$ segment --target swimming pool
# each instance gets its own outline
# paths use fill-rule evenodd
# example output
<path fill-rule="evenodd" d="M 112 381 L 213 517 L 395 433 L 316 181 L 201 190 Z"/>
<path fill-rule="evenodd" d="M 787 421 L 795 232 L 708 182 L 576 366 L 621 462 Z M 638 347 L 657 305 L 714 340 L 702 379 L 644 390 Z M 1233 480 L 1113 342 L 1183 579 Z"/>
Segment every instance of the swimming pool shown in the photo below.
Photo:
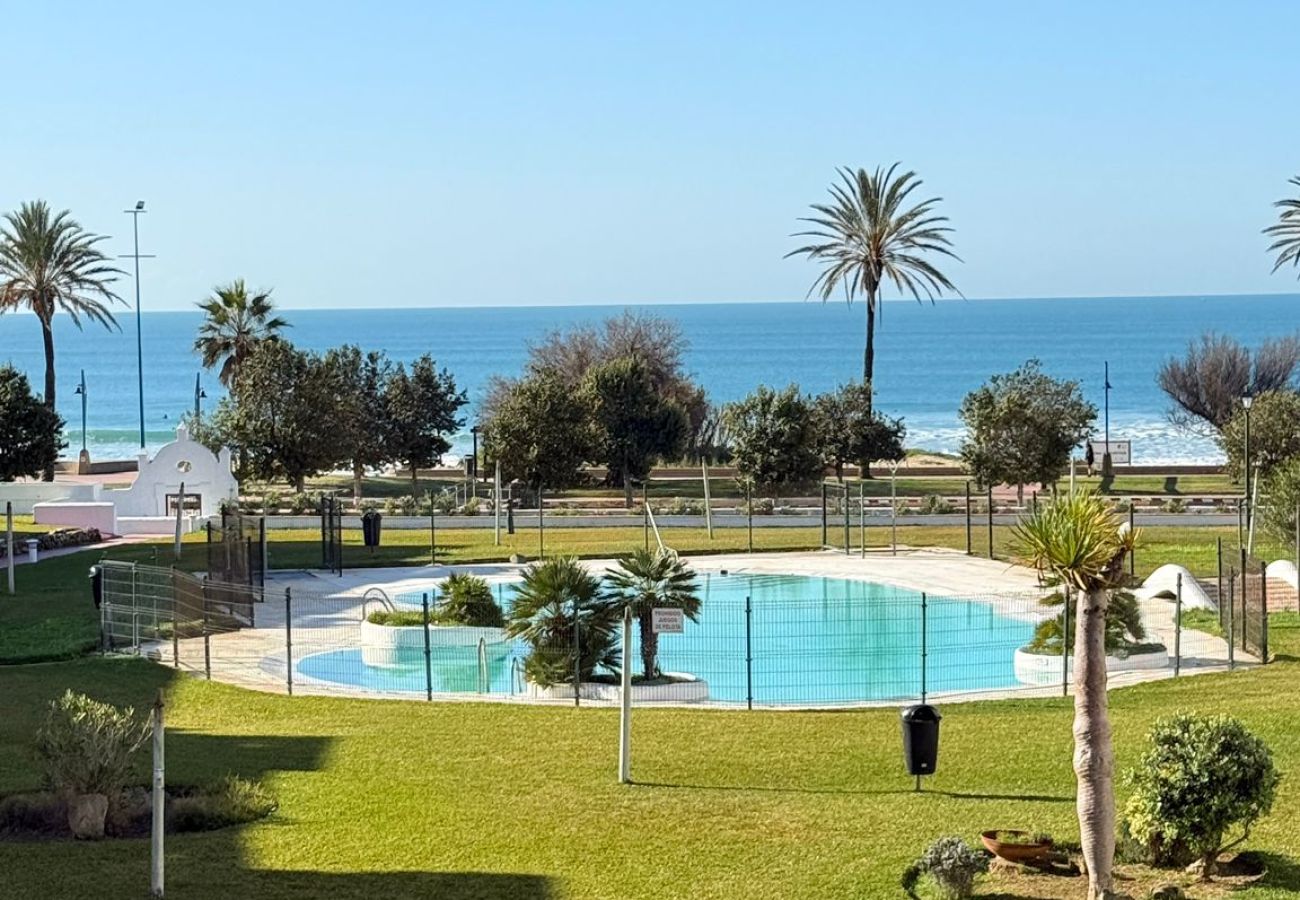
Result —
<path fill-rule="evenodd" d="M 1041 613 L 1029 597 L 941 597 L 872 582 L 794 575 L 700 573 L 702 609 L 699 623 L 686 622 L 685 634 L 660 634 L 658 658 L 662 671 L 689 673 L 707 681 L 710 702 L 773 705 L 843 704 L 918 698 L 923 684 L 928 694 L 987 691 L 1018 687 L 1013 665 L 1014 651 L 1029 640 Z M 294 666 L 301 677 L 374 691 L 424 693 L 519 695 L 526 693 L 520 666 L 529 649 L 520 642 L 512 642 L 487 655 L 474 646 L 432 648 L 427 673 L 422 646 L 400 650 L 387 666 L 365 665 L 360 647 L 346 647 L 308 655 Z M 508 610 L 514 585 L 497 584 L 500 605 Z M 638 636 L 634 625 L 633 671 L 639 671 Z M 419 604 L 419 594 L 399 597 L 400 603 Z"/>

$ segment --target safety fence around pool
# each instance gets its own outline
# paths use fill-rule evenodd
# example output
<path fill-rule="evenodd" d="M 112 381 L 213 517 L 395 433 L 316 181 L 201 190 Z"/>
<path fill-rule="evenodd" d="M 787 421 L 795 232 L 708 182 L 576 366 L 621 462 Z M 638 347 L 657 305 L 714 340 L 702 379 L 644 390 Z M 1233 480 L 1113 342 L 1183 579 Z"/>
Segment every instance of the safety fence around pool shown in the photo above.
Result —
<path fill-rule="evenodd" d="M 390 597 L 382 591 L 332 594 L 287 587 L 221 584 L 162 567 L 106 562 L 101 565 L 100 611 L 104 650 L 139 653 L 213 680 L 297 694 L 400 697 L 433 700 L 500 700 L 603 704 L 619 700 L 623 614 L 605 599 L 543 605 L 521 634 L 506 628 L 440 624 L 437 588 Z M 696 618 L 663 615 L 656 633 L 653 615 L 632 616 L 628 656 L 633 674 L 633 702 L 761 707 L 847 706 L 1067 691 L 1073 659 L 1060 649 L 1059 632 L 1072 626 L 1063 607 L 1042 604 L 1049 591 L 947 596 L 843 579 L 713 573 L 700 574 L 701 605 Z M 1181 626 L 1177 596 L 1147 609 L 1148 631 L 1144 644 L 1110 662 L 1112 676 L 1148 677 L 1228 664 L 1224 640 Z M 510 611 L 518 580 L 502 577 L 490 582 L 500 608 Z M 1047 632 L 1038 653 L 1027 650 L 1041 626 Z"/>

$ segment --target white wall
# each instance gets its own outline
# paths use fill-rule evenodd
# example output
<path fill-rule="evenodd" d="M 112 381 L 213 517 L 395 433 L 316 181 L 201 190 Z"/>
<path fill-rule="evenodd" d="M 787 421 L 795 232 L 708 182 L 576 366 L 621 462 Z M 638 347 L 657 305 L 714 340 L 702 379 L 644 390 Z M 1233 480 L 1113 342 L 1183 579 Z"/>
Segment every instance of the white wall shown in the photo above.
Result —
<path fill-rule="evenodd" d="M 84 502 L 93 502 L 101 499 L 102 486 L 97 483 L 51 482 L 0 482 L 0 513 L 3 513 L 4 502 L 12 502 L 14 514 L 32 514 L 34 505 L 39 503 L 63 500 L 72 500 Z"/>

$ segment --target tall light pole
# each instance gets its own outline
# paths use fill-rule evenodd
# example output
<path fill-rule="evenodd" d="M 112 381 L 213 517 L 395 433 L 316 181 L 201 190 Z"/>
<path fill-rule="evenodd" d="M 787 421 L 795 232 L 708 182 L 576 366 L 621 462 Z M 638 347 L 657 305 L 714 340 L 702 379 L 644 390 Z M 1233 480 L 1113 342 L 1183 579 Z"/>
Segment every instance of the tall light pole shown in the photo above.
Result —
<path fill-rule="evenodd" d="M 1109 478 L 1112 474 L 1112 459 L 1109 436 L 1109 396 L 1112 386 L 1109 380 L 1109 363 L 1105 360 L 1104 365 L 1104 436 L 1105 448 L 1102 460 L 1102 478 Z"/>
<path fill-rule="evenodd" d="M 201 409 L 200 400 L 206 398 L 206 393 L 201 387 L 201 373 L 196 373 L 194 396 L 194 419 L 196 424 L 201 420 Z"/>
<path fill-rule="evenodd" d="M 77 388 L 74 393 L 81 397 L 81 421 L 82 445 L 81 449 L 83 454 L 87 452 L 87 390 L 84 375 L 84 368 L 80 372 L 80 380 Z"/>
<path fill-rule="evenodd" d="M 1250 411 L 1253 404 L 1253 395 L 1248 389 L 1242 398 L 1244 413 L 1244 499 L 1246 514 L 1246 523 L 1248 531 L 1251 524 L 1253 511 L 1251 500 L 1251 452 L 1250 429 Z"/>
<path fill-rule="evenodd" d="M 123 211 L 133 216 L 134 253 L 128 255 L 124 254 L 121 258 L 131 258 L 134 262 L 134 273 L 136 304 L 138 386 L 139 404 L 139 439 L 140 449 L 144 450 L 146 445 L 143 382 L 142 328 L 141 319 L 141 297 L 139 263 L 140 258 L 153 258 L 152 254 L 141 255 L 139 251 L 138 216 L 145 211 L 145 201 L 139 200 L 133 209 Z"/>

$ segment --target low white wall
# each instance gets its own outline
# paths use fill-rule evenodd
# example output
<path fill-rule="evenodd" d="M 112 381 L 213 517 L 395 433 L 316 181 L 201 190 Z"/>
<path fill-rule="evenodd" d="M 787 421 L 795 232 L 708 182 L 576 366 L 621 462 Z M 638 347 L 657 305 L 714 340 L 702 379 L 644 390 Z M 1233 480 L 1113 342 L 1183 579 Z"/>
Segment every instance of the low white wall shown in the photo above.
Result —
<path fill-rule="evenodd" d="M 399 665 L 403 660 L 409 664 L 413 651 L 423 652 L 425 629 L 420 626 L 398 626 L 378 625 L 363 620 L 361 627 L 361 645 L 363 662 L 367 665 L 382 667 Z M 439 649 L 457 648 L 471 652 L 483 640 L 489 662 L 500 660 L 510 653 L 510 644 L 503 629 L 490 627 L 444 626 L 433 625 L 428 628 L 430 649 L 435 652 Z"/>
<path fill-rule="evenodd" d="M 125 535 L 163 535 L 172 536 L 175 532 L 175 516 L 119 516 L 117 520 L 118 534 Z M 199 530 L 206 519 L 205 517 L 191 515 L 182 518 L 182 533 L 188 533 Z"/>
<path fill-rule="evenodd" d="M 1030 653 L 1018 648 L 1014 656 L 1014 669 L 1017 680 L 1023 684 L 1041 686 L 1060 685 L 1062 680 L 1062 657 Z M 1106 656 L 1107 673 L 1115 673 L 1166 668 L 1169 664 L 1167 649 L 1153 652 L 1129 655 L 1125 658 Z M 1068 661 L 1069 669 L 1066 677 L 1072 677 L 1075 659 L 1072 655 Z"/>
<path fill-rule="evenodd" d="M 98 483 L 65 482 L 22 482 L 0 483 L 0 513 L 6 502 L 12 502 L 14 514 L 33 514 L 35 504 L 67 500 L 83 502 L 93 502 L 101 499 L 102 486 Z"/>
<path fill-rule="evenodd" d="M 102 535 L 115 535 L 120 533 L 114 504 L 110 502 L 82 502 L 61 501 L 57 502 L 40 502 L 33 505 L 34 520 L 36 524 L 98 529 Z"/>
<path fill-rule="evenodd" d="M 703 702 L 709 699 L 708 683 L 689 673 L 663 673 L 678 680 L 664 684 L 632 684 L 632 703 L 683 702 Z M 620 685 L 592 682 L 583 682 L 579 684 L 580 699 L 611 702 L 620 702 Z M 530 682 L 528 686 L 528 696 L 533 699 L 556 700 L 571 700 L 573 696 L 573 684 L 559 684 L 544 688 Z"/>

